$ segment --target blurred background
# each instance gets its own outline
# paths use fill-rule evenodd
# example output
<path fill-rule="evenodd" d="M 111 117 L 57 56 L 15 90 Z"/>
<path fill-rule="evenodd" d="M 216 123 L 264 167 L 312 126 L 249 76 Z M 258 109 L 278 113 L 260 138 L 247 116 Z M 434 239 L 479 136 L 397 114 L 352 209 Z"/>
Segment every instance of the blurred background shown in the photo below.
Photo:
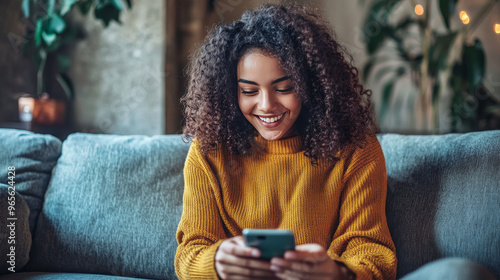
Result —
<path fill-rule="evenodd" d="M 182 121 L 179 99 L 185 92 L 186 83 L 184 73 L 189 53 L 202 41 L 211 26 L 239 19 L 242 13 L 263 3 L 279 1 L 240 0 L 1 0 L 0 8 L 0 127 L 11 127 L 52 134 L 62 139 L 73 132 L 150 135 L 180 133 Z M 321 0 L 301 1 L 294 2 L 310 5 L 318 9 L 335 31 L 339 42 L 345 46 L 353 57 L 363 83 L 372 90 L 378 121 L 382 131 L 409 134 L 435 134 L 500 129 L 500 0 L 373 0 L 333 1 Z"/>

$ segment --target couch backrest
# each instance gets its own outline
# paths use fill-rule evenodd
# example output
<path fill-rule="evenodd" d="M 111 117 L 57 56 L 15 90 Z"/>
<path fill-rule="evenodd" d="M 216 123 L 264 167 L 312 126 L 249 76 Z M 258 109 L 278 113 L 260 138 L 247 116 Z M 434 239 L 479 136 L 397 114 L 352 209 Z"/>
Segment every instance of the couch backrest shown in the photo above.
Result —
<path fill-rule="evenodd" d="M 182 171 L 189 144 L 183 143 L 179 135 L 143 136 L 96 135 L 92 134 L 77 133 L 69 136 L 63 143 L 62 154 L 57 163 L 46 193 L 43 209 L 39 217 L 29 261 L 25 268 L 26 271 L 62 271 L 107 274 L 144 278 L 165 279 L 176 279 L 173 263 L 177 246 L 175 234 L 182 210 L 183 180 Z"/>
<path fill-rule="evenodd" d="M 378 135 L 385 157 L 388 176 L 387 217 L 391 233 L 396 246 L 398 261 L 398 278 L 433 260 L 446 257 L 461 257 L 481 263 L 487 267 L 500 279 L 500 130 L 493 131 L 435 136 L 405 136 L 392 134 Z"/>
<path fill-rule="evenodd" d="M 31 243 L 39 213 L 42 208 L 44 196 L 51 176 L 51 172 L 61 153 L 61 141 L 50 135 L 43 135 L 21 130 L 0 128 L 0 220 L 2 221 L 0 229 L 0 273 L 13 273 L 7 269 L 13 268 L 7 261 L 12 263 L 16 272 L 28 262 Z M 7 254 L 12 255 L 12 250 L 16 256 L 7 256 Z M 7 220 L 13 218 L 17 220 Z M 12 226 L 7 228 L 7 224 Z M 13 245 L 14 249 L 10 250 Z"/>
<path fill-rule="evenodd" d="M 24 270 L 84 272 L 148 278 L 176 279 L 173 264 L 176 247 L 175 233 L 182 211 L 183 178 L 182 171 L 189 145 L 181 140 L 180 135 L 140 136 L 101 135 L 78 133 L 69 136 L 62 146 L 62 155 L 58 160 L 45 195 L 45 201 L 39 217 L 30 255 L 31 259 Z M 399 277 L 437 258 L 452 256 L 464 257 L 484 264 L 499 277 L 500 249 L 499 229 L 500 225 L 500 130 L 479 133 L 453 134 L 438 136 L 407 136 L 391 134 L 379 136 L 386 160 L 388 175 L 387 216 L 391 233 L 397 248 Z M 33 134 L 29 137 L 47 137 Z"/>

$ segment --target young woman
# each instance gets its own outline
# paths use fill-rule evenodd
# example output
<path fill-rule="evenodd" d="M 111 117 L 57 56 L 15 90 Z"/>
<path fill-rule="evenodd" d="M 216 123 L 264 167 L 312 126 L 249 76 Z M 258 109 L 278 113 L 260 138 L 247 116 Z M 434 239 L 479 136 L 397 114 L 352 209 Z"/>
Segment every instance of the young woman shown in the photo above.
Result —
<path fill-rule="evenodd" d="M 185 110 L 184 136 L 193 140 L 184 168 L 185 186 L 182 217 L 177 230 L 178 248 L 175 261 L 177 275 L 181 279 L 393 279 L 396 274 L 396 255 L 385 217 L 385 203 L 387 178 L 383 153 L 375 135 L 377 128 L 374 122 L 370 94 L 359 82 L 357 69 L 350 64 L 352 59 L 336 41 L 333 33 L 318 14 L 306 7 L 292 4 L 267 5 L 244 14 L 240 20 L 213 29 L 190 62 L 188 91 L 182 100 Z M 261 261 L 259 250 L 245 246 L 241 235 L 244 228 L 263 229 L 289 229 L 295 233 L 296 251 L 288 251 L 283 258 Z"/>

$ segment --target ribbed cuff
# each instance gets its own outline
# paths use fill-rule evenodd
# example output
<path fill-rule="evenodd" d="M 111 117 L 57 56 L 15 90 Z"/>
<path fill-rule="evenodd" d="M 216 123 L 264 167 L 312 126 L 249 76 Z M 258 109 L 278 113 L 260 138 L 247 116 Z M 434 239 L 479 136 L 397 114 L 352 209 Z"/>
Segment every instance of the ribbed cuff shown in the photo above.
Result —
<path fill-rule="evenodd" d="M 208 248 L 203 254 L 202 260 L 200 264 L 201 271 L 202 271 L 206 273 L 205 275 L 210 277 L 206 279 L 220 279 L 216 271 L 215 266 L 215 255 L 217 251 L 219 246 L 224 240 L 219 240 Z"/>
<path fill-rule="evenodd" d="M 339 263 L 343 265 L 355 275 L 354 279 L 358 280 L 362 280 L 371 279 L 371 277 L 365 273 L 367 272 L 365 271 L 364 271 L 355 266 L 348 261 L 347 261 L 343 259 L 339 256 L 334 253 L 328 252 L 327 253 L 334 261 Z"/>

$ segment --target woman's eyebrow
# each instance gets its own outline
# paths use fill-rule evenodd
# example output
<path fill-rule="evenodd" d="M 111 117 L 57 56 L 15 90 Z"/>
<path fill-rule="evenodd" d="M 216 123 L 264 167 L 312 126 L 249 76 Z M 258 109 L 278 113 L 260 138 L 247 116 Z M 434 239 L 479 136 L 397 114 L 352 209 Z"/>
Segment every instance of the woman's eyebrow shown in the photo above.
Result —
<path fill-rule="evenodd" d="M 286 80 L 291 78 L 289 76 L 285 76 L 280 78 L 279 78 L 271 82 L 271 84 L 273 84 Z M 246 83 L 255 85 L 259 85 L 259 84 L 253 81 L 251 81 L 244 79 L 238 79 L 238 82 Z"/>

